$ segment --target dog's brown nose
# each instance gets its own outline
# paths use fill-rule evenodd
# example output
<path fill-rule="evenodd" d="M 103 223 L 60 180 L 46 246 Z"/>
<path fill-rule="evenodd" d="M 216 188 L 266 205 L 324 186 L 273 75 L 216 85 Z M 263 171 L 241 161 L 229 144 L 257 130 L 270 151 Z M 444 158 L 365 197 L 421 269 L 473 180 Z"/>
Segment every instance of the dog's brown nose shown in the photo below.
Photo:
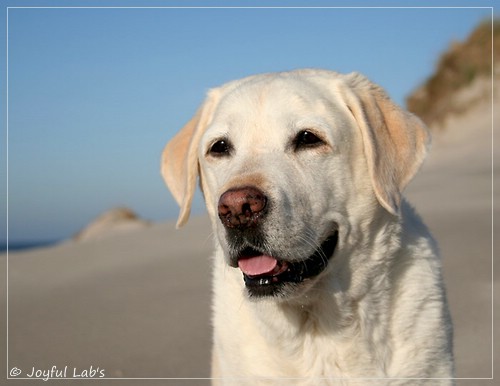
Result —
<path fill-rule="evenodd" d="M 263 192 L 254 187 L 243 187 L 245 188 L 232 189 L 227 191 L 220 197 L 218 205 L 218 211 L 219 217 L 224 226 L 230 228 L 244 228 L 254 226 L 257 224 L 259 218 L 264 214 L 264 210 L 266 207 L 267 199 Z"/>

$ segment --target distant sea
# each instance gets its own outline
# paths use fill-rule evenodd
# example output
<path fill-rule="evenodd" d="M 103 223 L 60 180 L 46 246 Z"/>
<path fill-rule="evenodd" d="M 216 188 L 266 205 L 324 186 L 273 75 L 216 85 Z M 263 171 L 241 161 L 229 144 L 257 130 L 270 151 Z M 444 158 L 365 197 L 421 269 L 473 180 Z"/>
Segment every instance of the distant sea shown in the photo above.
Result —
<path fill-rule="evenodd" d="M 56 244 L 58 240 L 49 241 L 46 240 L 42 241 L 9 241 L 9 251 L 18 251 L 32 249 L 40 247 L 44 247 Z M 7 242 L 0 242 L 0 252 L 7 252 Z"/>

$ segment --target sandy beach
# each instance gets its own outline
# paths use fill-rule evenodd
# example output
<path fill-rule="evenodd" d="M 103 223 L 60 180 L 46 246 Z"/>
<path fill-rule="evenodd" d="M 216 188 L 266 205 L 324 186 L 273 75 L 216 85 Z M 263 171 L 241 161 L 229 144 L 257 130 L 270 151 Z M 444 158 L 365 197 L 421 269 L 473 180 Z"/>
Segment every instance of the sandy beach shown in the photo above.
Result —
<path fill-rule="evenodd" d="M 209 378 L 211 336 L 210 317 L 210 261 L 213 241 L 207 217 L 191 218 L 186 228 L 176 231 L 173 223 L 154 224 L 96 240 L 77 242 L 69 241 L 53 247 L 10 253 L 8 263 L 8 369 L 5 349 L 0 352 L 2 371 L 20 369 L 19 379 L 54 368 L 69 377 L 105 374 L 105 378 Z M 441 248 L 448 296 L 455 328 L 455 353 L 458 378 L 492 378 L 492 244 L 497 251 L 500 246 L 497 238 L 492 242 L 492 210 L 498 218 L 500 208 L 497 199 L 492 209 L 491 104 L 483 103 L 462 116 L 453 118 L 447 125 L 447 130 L 435 136 L 432 152 L 426 164 L 406 192 L 407 199 L 414 205 L 434 234 Z M 112 384 L 183 385 L 209 384 L 208 380 L 123 380 Z M 100 381 L 66 380 L 56 384 L 94 385 Z M 0 287 L 1 309 L 6 310 L 7 286 Z M 2 277 L 6 277 L 6 254 L 0 256 Z M 458 385 L 478 385 L 479 380 L 457 380 Z M 496 153 L 493 163 L 497 171 L 500 166 L 500 158 Z M 1 318 L 0 329 L 6 331 L 6 318 Z M 1 334 L 2 348 L 7 344 L 5 334 Z M 484 380 L 479 384 L 494 384 L 493 380 Z M 498 198 L 499 184 L 497 180 L 494 187 Z M 498 274 L 493 279 L 498 290 Z M 494 305 L 498 306 L 500 297 L 496 296 Z M 497 336 L 495 347 L 497 354 L 499 346 Z"/>

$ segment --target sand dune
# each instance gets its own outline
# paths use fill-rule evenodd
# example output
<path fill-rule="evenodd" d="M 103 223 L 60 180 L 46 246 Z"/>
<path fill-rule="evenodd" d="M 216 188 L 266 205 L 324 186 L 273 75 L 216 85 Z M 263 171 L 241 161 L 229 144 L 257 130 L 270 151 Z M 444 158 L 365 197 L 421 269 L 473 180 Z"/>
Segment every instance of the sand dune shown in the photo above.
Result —
<path fill-rule="evenodd" d="M 16 367 L 22 370 L 21 377 L 31 373 L 32 369 L 67 368 L 67 376 L 87 370 L 104 370 L 106 377 L 131 378 L 190 378 L 209 377 L 210 336 L 210 252 L 212 248 L 211 231 L 206 217 L 192 219 L 185 229 L 176 232 L 172 223 L 158 224 L 81 243 L 69 242 L 53 247 L 10 254 L 8 282 L 9 315 L 9 369 Z M 485 103 L 448 123 L 449 129 L 435 138 L 433 151 L 421 173 L 408 189 L 407 195 L 436 236 L 442 250 L 449 300 L 455 325 L 455 340 L 457 376 L 463 378 L 488 378 L 492 376 L 492 209 L 498 215 L 498 202 L 491 208 L 491 105 Z M 148 381 L 148 385 L 180 384 L 175 380 Z M 6 310 L 6 287 L 1 286 L 1 309 Z M 6 255 L 1 255 L 1 274 L 4 278 Z M 208 384 L 201 380 L 186 380 L 181 384 Z M 475 380 L 462 380 L 459 385 L 477 385 Z M 5 369 L 5 351 L 1 349 L 0 362 Z M 493 163 L 497 169 L 500 165 L 500 159 L 496 154 Z M 80 381 L 78 385 L 97 384 L 93 381 Z M 124 381 L 119 384 L 138 384 L 136 380 Z M 4 347 L 6 337 L 0 333 Z"/>

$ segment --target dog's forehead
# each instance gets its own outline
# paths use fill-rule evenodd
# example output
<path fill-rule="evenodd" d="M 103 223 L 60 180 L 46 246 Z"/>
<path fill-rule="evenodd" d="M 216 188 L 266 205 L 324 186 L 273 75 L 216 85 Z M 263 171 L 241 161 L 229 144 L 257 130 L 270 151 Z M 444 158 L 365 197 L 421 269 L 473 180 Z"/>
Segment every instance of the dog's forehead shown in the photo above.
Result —
<path fill-rule="evenodd" d="M 300 117 L 316 115 L 322 115 L 326 112 L 336 108 L 343 103 L 339 93 L 335 93 L 335 87 L 326 82 L 320 83 L 317 79 L 305 76 L 281 76 L 278 74 L 256 77 L 230 86 L 229 90 L 221 89 L 222 95 L 215 116 L 220 119 L 236 119 L 240 118 L 253 121 L 261 119 L 285 121 Z"/>

